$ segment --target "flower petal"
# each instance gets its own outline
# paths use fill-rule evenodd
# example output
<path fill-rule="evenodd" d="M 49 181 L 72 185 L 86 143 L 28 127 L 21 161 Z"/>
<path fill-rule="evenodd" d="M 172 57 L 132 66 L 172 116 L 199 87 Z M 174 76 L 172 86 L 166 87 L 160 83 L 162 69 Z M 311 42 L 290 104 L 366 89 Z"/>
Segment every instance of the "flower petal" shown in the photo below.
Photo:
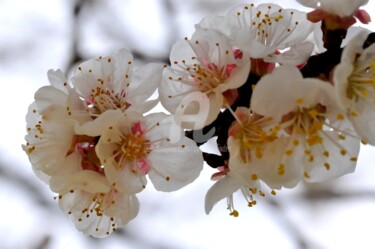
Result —
<path fill-rule="evenodd" d="M 203 166 L 203 157 L 201 152 L 194 141 L 185 137 L 179 142 L 166 147 L 155 148 L 149 155 L 148 158 L 151 164 L 151 168 L 149 175 L 151 181 L 156 189 L 160 191 L 168 192 L 177 190 L 193 182 L 199 175 Z"/>
<path fill-rule="evenodd" d="M 345 174 L 352 173 L 355 169 L 360 147 L 360 141 L 358 138 L 347 136 L 343 139 L 342 135 L 337 133 L 336 131 L 324 131 L 319 134 L 323 138 L 322 145 L 310 147 L 311 155 L 305 156 L 305 160 L 303 162 L 307 174 L 305 174 L 305 180 L 309 182 L 320 182 L 341 176 Z"/>
<path fill-rule="evenodd" d="M 209 214 L 213 208 L 214 205 L 221 200 L 231 195 L 239 189 L 241 188 L 241 185 L 239 181 L 234 177 L 230 175 L 226 175 L 226 176 L 217 181 L 208 191 L 205 198 L 205 210 L 206 214 Z"/>
<path fill-rule="evenodd" d="M 157 90 L 157 88 L 160 84 L 162 77 L 164 68 L 162 64 L 153 63 L 149 63 L 140 67 L 135 70 L 133 74 L 133 78 L 127 90 L 127 93 L 130 98 L 126 98 L 131 105 L 128 110 L 133 110 L 140 113 L 144 113 L 148 111 L 154 107 L 158 103 L 154 101 L 149 103 L 148 103 L 147 99 L 149 99 L 153 93 Z"/>

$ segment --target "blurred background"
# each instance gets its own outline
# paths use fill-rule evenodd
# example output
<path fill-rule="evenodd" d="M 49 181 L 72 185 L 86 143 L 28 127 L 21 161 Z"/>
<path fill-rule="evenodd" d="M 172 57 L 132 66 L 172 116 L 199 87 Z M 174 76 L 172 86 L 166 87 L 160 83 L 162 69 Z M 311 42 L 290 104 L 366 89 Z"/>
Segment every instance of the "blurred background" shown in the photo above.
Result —
<path fill-rule="evenodd" d="M 248 2 L 236 0 L 42 0 L 0 0 L 0 111 L 1 115 L 0 130 L 0 249 L 29 249 L 107 248 L 168 249 L 255 248 L 317 249 L 330 248 L 375 248 L 375 148 L 368 146 L 362 148 L 356 173 L 319 185 L 301 183 L 296 189 L 280 191 L 275 197 L 267 197 L 259 201 L 255 207 L 248 208 L 241 195 L 235 196 L 235 205 L 240 214 L 238 218 L 233 218 L 226 209 L 226 201 L 220 202 L 207 217 L 204 212 L 204 195 L 213 183 L 209 178 L 214 170 L 206 166 L 198 180 L 180 191 L 168 194 L 155 191 L 150 184 L 139 196 L 141 207 L 138 217 L 106 239 L 96 239 L 80 234 L 69 220 L 68 216 L 59 210 L 48 187 L 34 176 L 27 157 L 21 148 L 26 132 L 25 117 L 28 105 L 32 102 L 34 93 L 39 87 L 48 84 L 46 73 L 48 69 L 61 69 L 68 74 L 76 63 L 91 57 L 110 55 L 120 48 L 127 47 L 134 53 L 136 63 L 159 62 L 168 63 L 169 51 L 175 41 L 191 34 L 195 24 L 208 14 L 226 14 L 235 4 Z M 304 9 L 291 0 L 272 1 L 286 7 Z M 373 1 L 365 7 L 369 11 L 373 10 L 375 6 Z M 258 5 L 267 1 L 252 1 Z M 366 28 L 375 30 L 374 24 Z"/>

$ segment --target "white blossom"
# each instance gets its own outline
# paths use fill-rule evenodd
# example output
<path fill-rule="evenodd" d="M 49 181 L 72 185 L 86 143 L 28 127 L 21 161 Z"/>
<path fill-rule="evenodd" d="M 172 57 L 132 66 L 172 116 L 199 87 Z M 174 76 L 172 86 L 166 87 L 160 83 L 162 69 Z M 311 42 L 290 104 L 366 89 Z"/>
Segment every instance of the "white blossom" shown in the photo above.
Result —
<path fill-rule="evenodd" d="M 185 137 L 180 129 L 180 140 L 172 144 L 170 137 L 171 135 L 176 136 L 176 134 L 170 134 L 173 119 L 162 113 L 154 113 L 144 117 L 137 113 L 130 111 L 123 114 L 119 112 L 110 116 L 117 121 L 104 129 L 96 148 L 96 152 L 100 160 L 103 164 L 105 174 L 108 179 L 115 188 L 123 192 L 132 193 L 137 193 L 144 189 L 146 185 L 146 180 L 145 176 L 148 175 L 155 188 L 161 191 L 174 191 L 181 188 L 190 183 L 198 177 L 203 165 L 203 160 L 202 155 L 194 141 Z"/>
<path fill-rule="evenodd" d="M 199 29 L 193 35 L 191 40 L 186 39 L 175 43 L 171 52 L 170 59 L 172 64 L 170 68 L 166 68 L 159 91 L 161 102 L 166 109 L 172 113 L 176 113 L 177 123 L 181 124 L 184 128 L 190 128 L 199 129 L 209 124 L 215 120 L 219 113 L 221 108 L 225 107 L 233 102 L 230 91 L 239 87 L 244 84 L 248 76 L 250 68 L 250 60 L 241 51 L 235 50 L 231 40 L 219 31 L 213 30 Z M 184 115 L 178 115 L 178 113 L 189 114 L 197 114 L 189 123 L 183 122 Z"/>
<path fill-rule="evenodd" d="M 278 130 L 272 128 L 275 123 L 272 119 L 254 114 L 248 108 L 240 107 L 235 111 L 236 120 L 232 125 L 229 131 L 228 148 L 230 155 L 228 165 L 225 171 L 218 175 L 224 176 L 216 182 L 207 193 L 205 205 L 206 213 L 209 213 L 216 202 L 226 197 L 228 202 L 228 208 L 235 217 L 239 212 L 235 210 L 233 202 L 232 193 L 240 189 L 249 206 L 256 205 L 255 195 L 265 196 L 261 188 L 264 182 L 275 194 L 274 189 L 280 189 L 283 187 L 294 187 L 300 180 L 303 176 L 303 170 L 300 166 L 297 158 L 286 155 L 285 151 L 290 149 L 289 139 L 285 137 L 277 137 Z M 303 154 L 303 150 L 299 148 L 294 152 Z"/>
<path fill-rule="evenodd" d="M 288 66 L 282 66 L 274 71 L 273 73 L 265 76 L 260 80 L 254 90 L 251 102 L 252 110 L 257 114 L 269 117 L 279 123 L 274 129 L 280 130 L 280 136 L 286 136 L 289 140 L 289 146 L 284 147 L 284 151 L 287 156 L 295 159 L 293 161 L 303 168 L 305 180 L 314 182 L 321 181 L 353 172 L 355 168 L 359 149 L 360 142 L 341 108 L 337 104 L 333 86 L 326 82 L 316 79 L 310 78 L 304 79 L 300 73 L 296 68 Z M 300 148 L 302 148 L 303 153 L 299 153 Z"/>
<path fill-rule="evenodd" d="M 76 100 L 71 102 L 70 110 L 73 116 L 86 116 L 94 118 L 108 110 L 134 110 L 140 113 L 145 113 L 151 109 L 157 104 L 158 100 L 149 100 L 152 94 L 156 91 L 161 79 L 163 68 L 161 64 L 150 63 L 133 70 L 133 56 L 128 50 L 122 49 L 112 56 L 93 59 L 88 60 L 80 64 L 75 71 L 72 81 L 81 101 L 84 105 L 84 109 L 80 108 L 76 109 Z"/>
<path fill-rule="evenodd" d="M 77 229 L 85 234 L 100 238 L 106 237 L 117 229 L 125 226 L 131 219 L 135 218 L 138 213 L 139 207 L 139 202 L 136 196 L 131 194 L 123 193 L 112 187 L 106 177 L 102 173 L 91 170 L 81 170 L 71 174 L 60 176 L 51 177 L 51 189 L 58 193 L 57 198 L 61 209 L 69 215 Z"/>
<path fill-rule="evenodd" d="M 48 75 L 51 85 L 40 88 L 35 95 L 35 101 L 30 106 L 26 116 L 27 128 L 27 135 L 25 136 L 26 144 L 22 147 L 27 154 L 34 170 L 42 172 L 41 174 L 51 175 L 58 168 L 63 166 L 67 157 L 75 150 L 71 146 L 75 136 L 74 127 L 75 121 L 68 116 L 67 107 L 68 93 L 72 90 L 66 82 L 64 77 L 61 71 L 55 71 L 49 70 Z"/>
<path fill-rule="evenodd" d="M 308 35 L 312 32 L 313 26 L 306 18 L 306 14 L 300 11 L 292 9 L 283 9 L 279 6 L 275 4 L 262 4 L 256 7 L 253 3 L 246 5 L 241 5 L 233 9 L 229 14 L 227 18 L 232 28 L 232 35 L 236 45 L 242 50 L 249 53 L 250 57 L 255 58 L 264 58 L 269 55 L 273 55 L 277 50 L 282 50 L 296 46 L 301 42 L 305 40 Z M 312 49 L 311 46 L 299 51 L 297 58 L 299 55 L 303 58 L 311 54 Z"/>

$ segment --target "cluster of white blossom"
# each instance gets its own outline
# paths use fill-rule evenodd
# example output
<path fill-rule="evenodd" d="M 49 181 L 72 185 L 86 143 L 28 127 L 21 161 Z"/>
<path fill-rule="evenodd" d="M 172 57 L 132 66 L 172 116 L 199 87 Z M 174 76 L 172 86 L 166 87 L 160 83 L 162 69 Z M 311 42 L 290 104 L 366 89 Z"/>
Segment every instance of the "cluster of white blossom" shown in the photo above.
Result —
<path fill-rule="evenodd" d="M 357 30 L 345 47 L 341 47 L 348 29 L 357 19 L 364 23 L 371 21 L 366 11 L 359 9 L 367 0 L 317 1 L 297 0 L 302 4 L 316 9 L 308 14 L 294 9 L 286 9 L 274 4 L 249 4 L 237 6 L 225 16 L 208 16 L 199 23 L 191 37 L 175 42 L 170 55 L 171 66 L 149 64 L 133 69 L 133 57 L 127 49 L 120 50 L 114 56 L 91 59 L 79 65 L 69 82 L 60 70 L 47 72 L 50 84 L 38 90 L 26 116 L 27 126 L 26 144 L 22 147 L 28 155 L 35 174 L 48 184 L 57 197 L 61 209 L 70 215 L 73 222 L 80 231 L 96 237 L 105 237 L 117 228 L 122 227 L 138 214 L 139 202 L 136 195 L 146 187 L 147 176 L 158 191 L 175 191 L 194 181 L 198 177 L 204 162 L 219 170 L 211 177 L 216 181 L 206 195 L 205 209 L 208 214 L 217 202 L 226 197 L 231 216 L 239 216 L 233 205 L 233 193 L 240 189 L 250 206 L 256 205 L 256 195 L 265 196 L 265 187 L 275 194 L 275 190 L 294 187 L 301 181 L 318 182 L 354 172 L 361 142 L 375 145 L 375 45 L 368 42 L 369 30 Z M 220 155 L 202 152 L 197 147 L 211 138 L 217 139 Z M 317 30 L 313 25 L 319 25 L 323 38 L 322 44 L 314 44 L 311 38 Z M 170 114 L 160 113 L 146 114 L 160 102 Z M 324 46 L 328 51 L 313 55 L 316 46 Z M 332 40 L 332 34 L 338 31 L 344 34 Z M 158 90 L 158 98 L 151 98 Z"/>

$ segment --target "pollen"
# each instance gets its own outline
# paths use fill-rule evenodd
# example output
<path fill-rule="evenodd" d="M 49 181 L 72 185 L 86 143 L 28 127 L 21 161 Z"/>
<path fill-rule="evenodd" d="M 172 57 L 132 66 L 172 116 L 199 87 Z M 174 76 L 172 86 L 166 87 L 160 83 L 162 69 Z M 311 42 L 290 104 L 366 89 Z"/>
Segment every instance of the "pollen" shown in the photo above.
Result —
<path fill-rule="evenodd" d="M 33 152 L 34 150 L 35 152 L 35 146 L 33 146 L 29 148 L 28 147 L 27 151 L 29 154 Z"/>
<path fill-rule="evenodd" d="M 128 134 L 121 136 L 122 140 L 118 145 L 118 148 L 113 152 L 113 156 L 117 164 L 116 163 L 117 168 L 122 169 L 126 164 L 131 163 L 137 161 L 140 167 L 136 169 L 132 169 L 133 173 L 141 172 L 142 173 L 148 173 L 148 164 L 143 160 L 150 152 L 149 146 L 148 142 L 143 135 L 142 131 L 135 131 L 137 132 L 132 132 Z M 133 129 L 140 129 L 138 123 L 133 125 Z"/>
<path fill-rule="evenodd" d="M 239 212 L 237 210 L 233 210 L 230 214 L 230 216 L 237 217 L 239 216 Z"/>
<path fill-rule="evenodd" d="M 302 98 L 298 98 L 297 100 L 296 98 L 296 103 L 300 105 L 304 102 L 304 99 Z"/>
<path fill-rule="evenodd" d="M 285 174 L 285 168 L 284 164 L 280 164 L 278 168 L 278 174 L 281 176 Z"/>
<path fill-rule="evenodd" d="M 344 156 L 348 153 L 347 152 L 345 149 L 341 149 L 340 153 L 342 153 L 340 154 Z"/>
<path fill-rule="evenodd" d="M 346 136 L 341 134 L 339 134 L 338 138 L 341 140 L 345 140 L 346 138 Z"/>
<path fill-rule="evenodd" d="M 288 150 L 284 152 L 286 153 L 285 154 L 288 156 L 292 155 L 293 154 L 293 150 Z"/>
<path fill-rule="evenodd" d="M 324 163 L 324 168 L 325 166 L 326 170 L 330 170 L 331 167 L 329 163 Z"/>
<path fill-rule="evenodd" d="M 343 121 L 345 118 L 343 114 L 339 113 L 339 115 L 338 113 L 336 118 L 341 121 Z"/>

